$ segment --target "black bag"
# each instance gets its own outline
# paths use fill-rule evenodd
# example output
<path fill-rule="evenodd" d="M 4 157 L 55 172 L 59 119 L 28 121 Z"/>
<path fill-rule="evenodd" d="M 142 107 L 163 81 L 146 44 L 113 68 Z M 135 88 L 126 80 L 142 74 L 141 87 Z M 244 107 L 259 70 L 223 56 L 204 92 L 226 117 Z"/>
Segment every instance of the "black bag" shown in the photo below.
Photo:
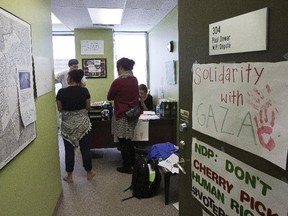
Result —
<path fill-rule="evenodd" d="M 153 160 L 146 161 L 145 157 L 141 157 L 137 159 L 135 164 L 133 168 L 132 178 L 132 182 L 130 187 L 123 191 L 126 191 L 130 189 L 132 190 L 132 196 L 131 196 L 127 198 L 121 200 L 123 201 L 135 197 L 139 199 L 144 198 L 148 198 L 154 196 L 157 192 L 160 186 L 161 180 L 161 174 L 157 165 L 155 161 Z M 150 180 L 150 176 L 149 167 L 147 166 L 151 166 L 151 170 L 155 171 L 155 176 L 152 182 Z"/>
<path fill-rule="evenodd" d="M 139 119 L 139 117 L 141 113 L 141 109 L 139 105 L 136 106 L 125 112 L 125 117 L 129 120 L 136 120 L 138 117 Z"/>

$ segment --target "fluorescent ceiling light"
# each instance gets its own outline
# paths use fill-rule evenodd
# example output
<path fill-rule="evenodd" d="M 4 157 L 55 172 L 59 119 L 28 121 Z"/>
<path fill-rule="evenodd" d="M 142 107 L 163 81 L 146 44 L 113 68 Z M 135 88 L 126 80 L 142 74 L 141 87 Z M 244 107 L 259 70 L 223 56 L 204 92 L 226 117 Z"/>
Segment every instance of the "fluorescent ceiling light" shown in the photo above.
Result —
<path fill-rule="evenodd" d="M 52 24 L 62 24 L 62 23 L 52 12 L 51 15 Z"/>
<path fill-rule="evenodd" d="M 88 8 L 88 11 L 89 13 L 93 24 L 102 24 L 106 25 L 117 24 L 121 24 L 123 9 L 115 9 L 97 8 Z"/>

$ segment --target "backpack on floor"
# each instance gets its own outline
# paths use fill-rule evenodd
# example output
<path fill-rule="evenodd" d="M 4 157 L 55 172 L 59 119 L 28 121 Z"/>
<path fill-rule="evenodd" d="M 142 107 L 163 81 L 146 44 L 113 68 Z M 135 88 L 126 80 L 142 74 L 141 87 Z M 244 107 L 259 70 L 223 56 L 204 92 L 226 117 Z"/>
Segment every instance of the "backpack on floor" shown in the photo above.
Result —
<path fill-rule="evenodd" d="M 144 198 L 148 198 L 154 196 L 157 192 L 160 186 L 161 180 L 161 174 L 157 165 L 155 161 L 151 160 L 147 161 L 144 157 L 141 157 L 137 159 L 135 164 L 133 168 L 132 178 L 132 182 L 130 187 L 129 187 L 125 190 L 124 191 L 131 189 L 133 195 L 129 197 L 122 200 L 122 201 L 135 197 L 139 199 Z"/>

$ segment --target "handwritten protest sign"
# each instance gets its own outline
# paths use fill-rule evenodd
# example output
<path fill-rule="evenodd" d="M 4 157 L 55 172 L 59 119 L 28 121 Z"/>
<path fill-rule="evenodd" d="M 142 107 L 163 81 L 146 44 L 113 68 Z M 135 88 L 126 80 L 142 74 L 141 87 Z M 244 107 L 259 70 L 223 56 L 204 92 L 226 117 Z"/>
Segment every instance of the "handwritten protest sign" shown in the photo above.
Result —
<path fill-rule="evenodd" d="M 288 205 L 287 201 L 288 193 L 288 184 L 255 169 L 223 152 L 220 151 L 200 141 L 193 138 L 192 142 L 191 167 L 192 189 L 192 195 L 214 215 L 225 216 L 254 216 L 258 215 L 265 216 L 286 216 L 288 212 Z"/>
<path fill-rule="evenodd" d="M 252 62 L 246 63 L 224 64 L 193 64 L 193 129 L 197 130 L 208 135 L 261 157 L 285 169 L 286 165 L 288 145 L 288 132 L 287 134 L 288 123 L 288 61 L 284 62 L 270 63 L 256 63 Z"/>

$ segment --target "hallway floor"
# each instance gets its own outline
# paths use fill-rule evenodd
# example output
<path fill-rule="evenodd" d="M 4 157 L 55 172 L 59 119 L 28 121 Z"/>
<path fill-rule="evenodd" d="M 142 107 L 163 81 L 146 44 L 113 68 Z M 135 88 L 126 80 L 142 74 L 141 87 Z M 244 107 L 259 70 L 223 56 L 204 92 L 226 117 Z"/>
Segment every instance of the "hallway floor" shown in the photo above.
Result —
<path fill-rule="evenodd" d="M 108 149 L 95 149 L 91 150 L 93 157 L 93 170 L 97 173 L 91 182 L 86 179 L 86 172 L 82 166 L 82 160 L 79 148 L 76 151 L 75 166 L 73 174 L 73 183 L 69 184 L 62 180 L 63 195 L 63 199 L 57 211 L 56 216 L 120 216 L 178 216 L 178 211 L 172 204 L 178 202 L 178 176 L 171 177 L 170 190 L 170 204 L 165 206 L 164 199 L 164 179 L 162 175 L 161 186 L 157 195 L 151 198 L 145 199 L 140 199 L 134 198 L 121 202 L 122 199 L 131 196 L 131 191 L 122 192 L 131 184 L 132 175 L 120 173 L 116 171 L 117 167 L 121 166 L 121 153 L 115 148 Z M 59 139 L 59 147 L 62 177 L 66 174 L 64 164 L 64 146 L 61 136 Z"/>

